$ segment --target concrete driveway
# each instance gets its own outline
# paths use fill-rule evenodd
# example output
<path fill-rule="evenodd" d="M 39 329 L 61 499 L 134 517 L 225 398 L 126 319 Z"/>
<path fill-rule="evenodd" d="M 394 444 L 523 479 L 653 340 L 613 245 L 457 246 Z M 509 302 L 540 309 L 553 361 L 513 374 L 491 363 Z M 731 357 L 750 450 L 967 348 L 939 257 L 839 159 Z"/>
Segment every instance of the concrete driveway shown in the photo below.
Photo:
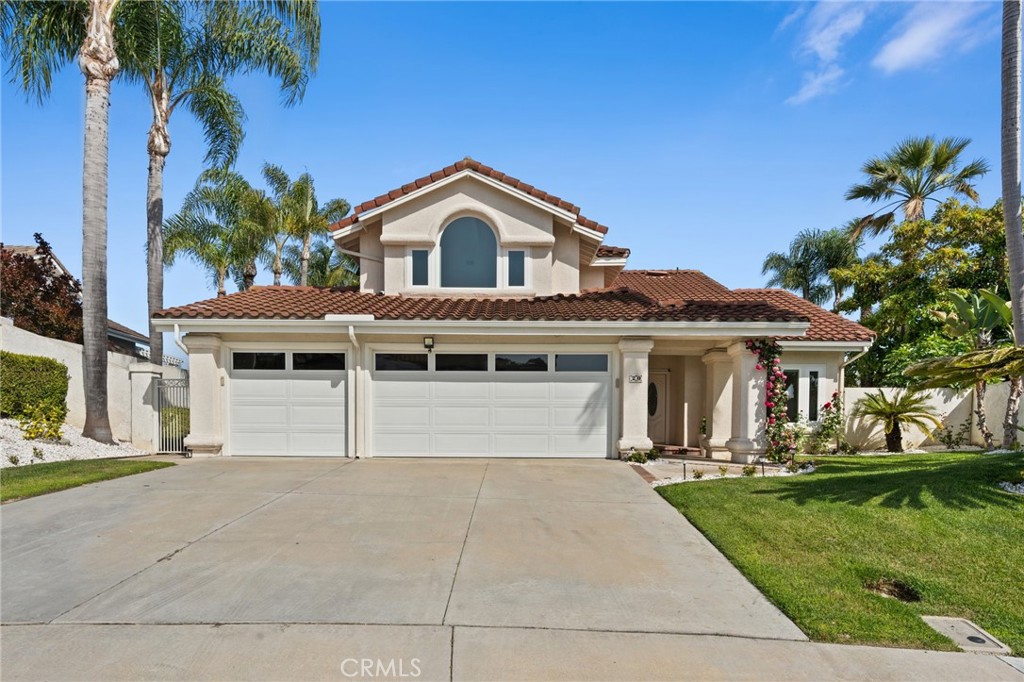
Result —
<path fill-rule="evenodd" d="M 275 679 L 415 677 L 426 679 L 617 677 L 616 668 L 654 678 L 675 677 L 677 658 L 701 677 L 736 678 L 739 641 L 817 652 L 798 629 L 741 576 L 685 519 L 656 495 L 627 465 L 612 461 L 303 460 L 233 459 L 181 461 L 174 467 L 3 506 L 0 607 L 3 679 Z M 701 651 L 732 662 L 700 669 Z M 753 658 L 748 671 L 756 680 L 767 670 Z M 384 668 L 362 669 L 367 659 Z M 825 662 L 843 658 L 820 653 Z"/>

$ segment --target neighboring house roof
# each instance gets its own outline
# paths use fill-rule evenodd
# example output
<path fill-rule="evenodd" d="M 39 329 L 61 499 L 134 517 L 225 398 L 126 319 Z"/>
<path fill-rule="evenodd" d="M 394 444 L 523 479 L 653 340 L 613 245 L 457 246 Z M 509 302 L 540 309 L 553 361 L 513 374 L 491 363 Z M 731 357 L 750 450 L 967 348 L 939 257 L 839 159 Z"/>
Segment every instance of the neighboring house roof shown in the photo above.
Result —
<path fill-rule="evenodd" d="M 128 327 L 108 318 L 108 336 L 116 336 L 148 347 L 150 341 L 149 337 Z"/>
<path fill-rule="evenodd" d="M 627 258 L 630 254 L 630 249 L 623 247 L 601 245 L 597 247 L 596 254 L 596 258 Z"/>
<path fill-rule="evenodd" d="M 787 338 L 786 340 L 800 340 L 870 342 L 876 337 L 875 332 L 853 321 L 826 310 L 786 290 L 761 288 L 759 289 L 741 289 L 733 290 L 734 294 L 742 298 L 762 300 L 807 317 L 810 321 L 810 327 L 804 336 Z"/>
<path fill-rule="evenodd" d="M 464 159 L 356 206 L 351 215 L 332 225 L 331 230 L 343 229 L 359 222 L 360 214 L 378 208 L 420 189 L 463 171 L 469 170 L 498 181 L 542 201 L 575 215 L 577 222 L 582 226 L 606 235 L 608 228 L 581 215 L 580 207 L 470 158 Z"/>
<path fill-rule="evenodd" d="M 155 317 L 177 319 L 320 319 L 329 314 L 369 315 L 385 320 L 442 320 L 623 321 L 808 321 L 805 316 L 761 301 L 703 300 L 662 303 L 643 293 L 625 288 L 612 288 L 573 295 L 527 298 L 472 298 L 416 297 L 364 293 L 351 289 L 328 289 L 288 286 L 258 286 L 245 291 L 161 311 Z"/>

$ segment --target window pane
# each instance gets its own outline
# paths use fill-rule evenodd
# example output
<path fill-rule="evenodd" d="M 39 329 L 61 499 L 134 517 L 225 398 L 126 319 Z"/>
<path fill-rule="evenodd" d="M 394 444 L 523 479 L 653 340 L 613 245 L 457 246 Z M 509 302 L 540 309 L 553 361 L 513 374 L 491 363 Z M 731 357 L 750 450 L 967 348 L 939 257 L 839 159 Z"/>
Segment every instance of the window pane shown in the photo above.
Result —
<path fill-rule="evenodd" d="M 496 371 L 547 371 L 548 367 L 548 358 L 546 354 L 497 354 L 495 358 L 495 367 Z"/>
<path fill-rule="evenodd" d="M 435 360 L 436 371 L 467 372 L 478 372 L 487 371 L 488 359 L 486 354 L 437 354 Z"/>
<path fill-rule="evenodd" d="M 608 368 L 608 359 L 607 355 L 601 354 L 556 354 L 555 367 L 556 372 L 606 372 Z"/>
<path fill-rule="evenodd" d="M 787 417 L 789 421 L 796 422 L 799 415 L 799 386 L 798 382 L 799 378 L 799 374 L 798 370 L 784 370 L 786 382 L 787 402 Z"/>
<path fill-rule="evenodd" d="M 525 251 L 508 251 L 508 286 L 513 287 L 518 287 L 525 286 Z"/>
<path fill-rule="evenodd" d="M 656 384 L 650 381 L 648 389 L 648 415 L 652 417 L 657 414 L 658 406 L 658 392 Z"/>
<path fill-rule="evenodd" d="M 293 370 L 345 370 L 345 353 L 301 353 L 297 352 L 293 354 Z"/>
<path fill-rule="evenodd" d="M 465 217 L 454 220 L 445 228 L 440 240 L 441 254 L 441 286 L 461 288 L 497 288 L 497 241 L 494 233 L 487 224 L 477 218 Z"/>
<path fill-rule="evenodd" d="M 285 370 L 285 353 L 281 352 L 234 352 L 232 355 L 232 365 L 234 370 Z"/>
<path fill-rule="evenodd" d="M 428 285 L 428 250 L 412 250 L 412 286 L 424 286 Z"/>
<path fill-rule="evenodd" d="M 818 399 L 818 395 L 819 371 L 809 371 L 809 398 L 808 408 L 809 412 L 808 417 L 809 421 L 814 422 L 818 421 L 819 412 Z"/>
<path fill-rule="evenodd" d="M 427 371 L 428 356 L 427 353 L 377 353 L 375 356 L 375 367 L 377 371 Z"/>

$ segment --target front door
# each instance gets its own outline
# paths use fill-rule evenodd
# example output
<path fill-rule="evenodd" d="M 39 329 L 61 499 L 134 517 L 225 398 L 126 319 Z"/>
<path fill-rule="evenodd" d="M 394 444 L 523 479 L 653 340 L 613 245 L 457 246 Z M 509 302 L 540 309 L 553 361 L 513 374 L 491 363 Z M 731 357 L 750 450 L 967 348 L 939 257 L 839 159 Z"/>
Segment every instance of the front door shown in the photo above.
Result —
<path fill-rule="evenodd" d="M 668 441 L 667 424 L 669 375 L 667 371 L 661 370 L 652 370 L 650 374 L 650 379 L 648 389 L 648 437 L 655 443 L 665 445 Z"/>

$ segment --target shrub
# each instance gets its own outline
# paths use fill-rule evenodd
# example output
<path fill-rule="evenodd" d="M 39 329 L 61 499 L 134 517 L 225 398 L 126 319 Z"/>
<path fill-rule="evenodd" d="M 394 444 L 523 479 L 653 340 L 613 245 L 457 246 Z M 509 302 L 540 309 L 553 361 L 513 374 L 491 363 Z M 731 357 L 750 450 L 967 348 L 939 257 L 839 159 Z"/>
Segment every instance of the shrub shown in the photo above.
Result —
<path fill-rule="evenodd" d="M 53 441 L 59 441 L 62 436 L 62 428 L 65 410 L 53 404 L 43 403 L 28 407 L 18 419 L 25 440 L 34 440 L 41 439 Z"/>
<path fill-rule="evenodd" d="M 718 468 L 720 475 L 720 476 L 724 477 L 728 474 L 729 468 L 728 466 L 724 465 L 720 465 Z"/>
<path fill-rule="evenodd" d="M 35 238 L 37 245 L 36 253 L 31 255 L 16 254 L 0 247 L 0 278 L 3 282 L 3 295 L 0 299 L 0 314 L 13 320 L 15 326 L 42 336 L 78 343 L 82 343 L 82 312 L 80 284 L 58 265 L 50 246 L 37 232 Z"/>
<path fill-rule="evenodd" d="M 190 412 L 188 407 L 165 406 L 160 410 L 161 428 L 163 436 L 169 436 L 179 434 L 188 434 L 190 429 Z"/>
<path fill-rule="evenodd" d="M 648 462 L 648 456 L 646 451 L 631 450 L 627 457 L 627 461 L 642 464 Z"/>
<path fill-rule="evenodd" d="M 41 448 L 34 446 L 32 450 L 33 454 L 31 459 L 42 461 L 45 459 L 45 454 Z"/>
<path fill-rule="evenodd" d="M 693 477 L 695 480 L 699 480 L 703 478 L 704 474 L 703 470 L 694 470 Z"/>
<path fill-rule="evenodd" d="M 756 467 L 753 465 L 747 465 L 742 468 L 742 475 L 746 477 L 751 477 L 755 475 L 756 471 Z"/>
<path fill-rule="evenodd" d="M 942 428 L 935 433 L 934 437 L 948 449 L 954 451 L 958 450 L 966 444 L 969 438 L 970 434 L 971 425 L 970 421 L 963 422 L 957 431 L 944 419 Z"/>
<path fill-rule="evenodd" d="M 26 416 L 31 408 L 39 406 L 49 406 L 58 411 L 62 422 L 66 415 L 67 409 L 66 405 L 69 377 L 66 367 L 60 362 L 49 358 L 11 353 L 0 350 L 0 364 L 2 368 L 2 387 L 0 387 L 0 415 L 16 418 Z"/>
<path fill-rule="evenodd" d="M 16 466 L 19 464 L 20 460 L 19 455 L 12 454 L 7 456 L 7 459 L 11 465 Z"/>

